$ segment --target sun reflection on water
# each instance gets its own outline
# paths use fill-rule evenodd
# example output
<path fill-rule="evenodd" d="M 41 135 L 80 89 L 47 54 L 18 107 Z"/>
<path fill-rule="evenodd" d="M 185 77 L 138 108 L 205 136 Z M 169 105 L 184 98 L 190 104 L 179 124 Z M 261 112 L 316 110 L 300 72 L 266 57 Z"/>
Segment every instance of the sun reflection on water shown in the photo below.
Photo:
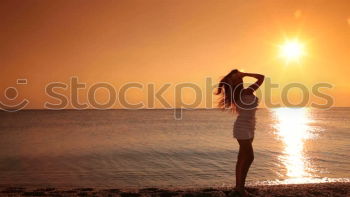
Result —
<path fill-rule="evenodd" d="M 286 170 L 286 174 L 284 175 L 288 178 L 283 182 L 294 183 L 299 183 L 310 182 L 311 175 L 310 172 L 312 169 L 306 158 L 304 151 L 305 145 L 305 140 L 316 137 L 312 134 L 312 130 L 308 124 L 312 121 L 310 117 L 309 112 L 307 108 L 279 108 L 274 110 L 276 117 L 277 122 L 275 126 L 276 128 L 276 133 L 279 139 L 283 142 L 284 146 L 283 154 L 279 158 Z"/>

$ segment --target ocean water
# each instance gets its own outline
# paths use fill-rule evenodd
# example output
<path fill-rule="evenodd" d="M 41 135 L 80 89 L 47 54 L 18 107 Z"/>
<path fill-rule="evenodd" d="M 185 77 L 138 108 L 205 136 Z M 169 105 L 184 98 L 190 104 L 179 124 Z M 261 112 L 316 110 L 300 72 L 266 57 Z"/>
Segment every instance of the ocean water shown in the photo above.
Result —
<path fill-rule="evenodd" d="M 126 188 L 157 187 L 184 187 L 231 186 L 235 183 L 234 170 L 239 145 L 233 137 L 232 128 L 235 116 L 227 112 L 199 109 L 197 110 L 183 110 L 182 120 L 174 120 L 174 110 L 84 110 L 80 111 L 70 110 L 55 111 L 33 110 L 14 112 L 0 112 L 0 185 L 71 187 L 103 187 Z M 327 110 L 300 108 L 277 108 L 273 109 L 257 109 L 257 125 L 254 143 L 255 159 L 247 178 L 248 184 L 303 183 L 318 182 L 350 181 L 350 108 L 334 108 Z"/>

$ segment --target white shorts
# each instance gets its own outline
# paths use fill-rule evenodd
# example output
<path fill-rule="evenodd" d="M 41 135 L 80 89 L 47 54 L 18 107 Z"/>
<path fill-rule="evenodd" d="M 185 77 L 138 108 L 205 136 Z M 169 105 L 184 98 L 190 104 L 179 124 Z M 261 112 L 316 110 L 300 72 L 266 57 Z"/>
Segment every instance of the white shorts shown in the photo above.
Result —
<path fill-rule="evenodd" d="M 245 120 L 237 119 L 235 123 L 234 122 L 233 131 L 233 136 L 237 139 L 241 140 L 245 140 L 254 138 L 255 128 L 255 119 L 247 120 Z"/>

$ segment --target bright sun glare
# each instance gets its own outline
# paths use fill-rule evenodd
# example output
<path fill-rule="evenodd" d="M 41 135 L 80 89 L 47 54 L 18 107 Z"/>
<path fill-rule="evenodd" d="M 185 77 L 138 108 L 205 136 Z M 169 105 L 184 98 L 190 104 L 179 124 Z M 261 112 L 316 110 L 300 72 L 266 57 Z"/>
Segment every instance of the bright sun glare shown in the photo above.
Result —
<path fill-rule="evenodd" d="M 296 40 L 290 40 L 286 41 L 283 45 L 280 46 L 280 55 L 288 61 L 286 62 L 295 61 L 299 61 L 300 59 L 304 54 L 304 47 L 302 43 L 295 39 Z"/>
<path fill-rule="evenodd" d="M 309 109 L 305 108 L 275 108 L 274 110 L 277 120 L 277 124 L 274 126 L 277 130 L 276 134 L 283 143 L 284 145 L 284 149 L 283 154 L 279 158 L 282 162 L 285 168 L 286 172 L 286 176 L 285 183 L 301 183 L 309 181 L 314 182 L 318 180 L 311 178 L 311 172 L 315 170 L 309 162 L 305 153 L 306 145 L 307 141 L 311 139 L 317 138 L 317 133 L 315 133 L 310 125 L 313 121 L 311 117 Z"/>

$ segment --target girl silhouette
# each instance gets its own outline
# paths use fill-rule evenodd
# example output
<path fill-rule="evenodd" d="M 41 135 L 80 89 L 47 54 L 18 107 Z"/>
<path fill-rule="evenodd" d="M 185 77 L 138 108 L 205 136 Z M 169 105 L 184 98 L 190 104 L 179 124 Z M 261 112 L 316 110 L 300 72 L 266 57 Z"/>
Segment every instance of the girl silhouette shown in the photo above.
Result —
<path fill-rule="evenodd" d="M 235 190 L 242 196 L 248 196 L 245 190 L 245 182 L 248 171 L 254 159 L 254 154 L 252 144 L 254 138 L 255 124 L 255 116 L 256 108 L 258 105 L 258 99 L 253 93 L 260 87 L 264 80 L 264 76 L 260 74 L 247 73 L 241 72 L 236 69 L 234 69 L 223 78 L 220 82 L 216 94 L 221 96 L 220 97 L 218 106 L 223 109 L 229 109 L 238 114 L 238 115 L 233 127 L 233 135 L 237 140 L 239 144 L 239 151 L 236 166 L 236 185 Z M 243 77 L 253 77 L 258 80 L 256 82 L 245 89 L 243 85 Z"/>

